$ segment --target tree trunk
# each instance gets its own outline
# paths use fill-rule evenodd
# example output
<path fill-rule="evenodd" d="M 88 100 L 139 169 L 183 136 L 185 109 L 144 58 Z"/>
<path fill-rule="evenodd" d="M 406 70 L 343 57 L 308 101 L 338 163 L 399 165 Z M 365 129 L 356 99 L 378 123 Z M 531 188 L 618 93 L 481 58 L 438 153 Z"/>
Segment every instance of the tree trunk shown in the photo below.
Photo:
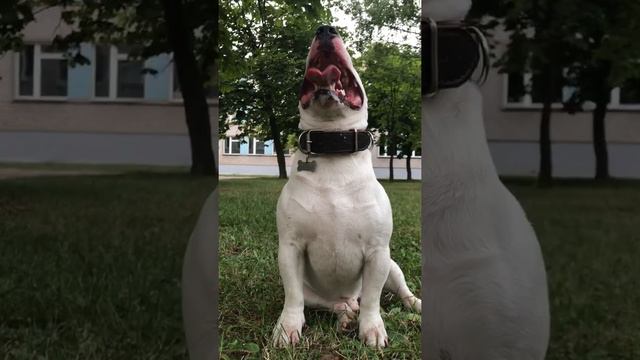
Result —
<path fill-rule="evenodd" d="M 183 5 L 181 0 L 162 0 L 165 21 L 170 44 L 173 51 L 173 57 L 183 97 L 186 120 L 190 140 L 192 160 L 191 173 L 198 175 L 217 175 L 215 160 L 212 144 L 212 138 L 208 104 L 207 103 L 201 74 L 194 54 L 193 35 L 187 27 L 185 15 L 183 11 Z"/>
<path fill-rule="evenodd" d="M 611 63 L 606 62 L 600 62 L 594 74 L 595 78 L 594 81 L 597 85 L 596 92 L 596 100 L 595 98 L 596 107 L 593 112 L 592 117 L 593 144 L 595 155 L 596 165 L 595 180 L 606 180 L 610 178 L 608 162 L 608 152 L 607 148 L 605 118 L 607 111 L 607 107 L 610 100 L 611 88 L 608 81 L 611 71 Z"/>
<path fill-rule="evenodd" d="M 540 161 L 538 177 L 538 186 L 545 187 L 552 185 L 552 158 L 550 134 L 551 106 L 553 101 L 554 85 L 553 67 L 550 65 L 545 66 L 543 75 L 545 92 L 543 108 L 541 116 L 539 139 L 540 149 Z"/>
<path fill-rule="evenodd" d="M 608 156 L 605 126 L 605 118 L 607 110 L 608 99 L 606 100 L 601 99 L 596 103 L 596 107 L 593 112 L 593 142 L 595 154 L 596 166 L 595 180 L 606 180 L 610 178 L 608 164 Z"/>
<path fill-rule="evenodd" d="M 390 156 L 389 165 L 389 179 L 390 181 L 394 181 L 394 169 L 393 165 L 395 154 L 396 154 L 395 145 L 390 145 L 388 148 L 388 155 Z"/>
<path fill-rule="evenodd" d="M 538 178 L 538 184 L 541 186 L 550 186 L 552 182 L 552 159 L 550 135 L 550 128 L 551 108 L 550 104 L 544 103 L 540 126 L 539 143 L 540 141 L 540 160 Z"/>
<path fill-rule="evenodd" d="M 280 179 L 287 179 L 286 165 L 282 141 L 281 138 L 275 115 L 273 115 L 273 111 L 269 111 L 270 115 L 269 120 L 270 129 L 274 143 L 274 148 L 276 152 L 277 159 Z"/>
<path fill-rule="evenodd" d="M 409 153 L 406 158 L 406 163 L 407 179 L 408 181 L 412 180 L 411 165 L 411 154 Z"/>

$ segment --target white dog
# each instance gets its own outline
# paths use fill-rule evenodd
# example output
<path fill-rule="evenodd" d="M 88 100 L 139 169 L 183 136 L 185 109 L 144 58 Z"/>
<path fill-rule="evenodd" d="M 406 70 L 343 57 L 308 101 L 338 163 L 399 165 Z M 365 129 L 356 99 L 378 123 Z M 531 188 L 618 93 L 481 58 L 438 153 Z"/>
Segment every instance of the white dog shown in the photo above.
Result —
<path fill-rule="evenodd" d="M 425 241 L 424 284 L 426 346 L 423 350 L 427 359 L 452 360 L 542 360 L 545 356 L 549 335 L 549 311 L 545 268 L 537 238 L 520 205 L 499 180 L 485 137 L 482 113 L 482 98 L 476 84 L 467 83 L 458 88 L 442 90 L 433 98 L 423 100 L 423 153 L 425 157 L 423 173 L 423 221 Z M 424 0 L 425 15 L 435 20 L 462 20 L 470 6 L 470 0 Z"/>
<path fill-rule="evenodd" d="M 284 308 L 274 330 L 274 344 L 280 346 L 299 342 L 305 318 L 303 312 L 304 306 L 320 307 L 338 313 L 338 329 L 345 329 L 355 320 L 359 311 L 359 336 L 369 346 L 384 347 L 389 340 L 380 313 L 380 298 L 383 287 L 396 293 L 407 307 L 420 312 L 421 302 L 409 290 L 399 266 L 390 259 L 389 241 L 392 233 L 392 213 L 387 195 L 376 179 L 373 169 L 370 151 L 366 150 L 343 154 L 325 154 L 309 157 L 299 151 L 293 157 L 294 164 L 289 180 L 283 189 L 277 205 L 277 224 L 279 236 L 278 262 L 285 293 Z M 367 99 L 361 82 L 341 39 L 333 27 L 321 26 L 312 42 L 299 104 L 301 130 L 348 131 L 359 130 L 361 135 L 367 129 Z"/>

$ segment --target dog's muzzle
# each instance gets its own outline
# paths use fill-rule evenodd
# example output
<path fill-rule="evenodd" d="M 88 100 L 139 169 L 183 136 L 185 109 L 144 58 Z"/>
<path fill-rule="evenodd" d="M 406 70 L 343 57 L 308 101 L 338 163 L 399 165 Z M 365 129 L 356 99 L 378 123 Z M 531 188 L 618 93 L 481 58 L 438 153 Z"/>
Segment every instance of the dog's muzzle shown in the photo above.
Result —
<path fill-rule="evenodd" d="M 458 87 L 470 79 L 482 59 L 482 69 L 477 83 L 483 83 L 488 76 L 490 63 L 488 46 L 485 36 L 477 27 L 461 22 L 437 22 L 432 19 L 428 18 L 421 22 L 422 48 L 422 94 L 428 96 L 434 96 L 439 90 Z"/>

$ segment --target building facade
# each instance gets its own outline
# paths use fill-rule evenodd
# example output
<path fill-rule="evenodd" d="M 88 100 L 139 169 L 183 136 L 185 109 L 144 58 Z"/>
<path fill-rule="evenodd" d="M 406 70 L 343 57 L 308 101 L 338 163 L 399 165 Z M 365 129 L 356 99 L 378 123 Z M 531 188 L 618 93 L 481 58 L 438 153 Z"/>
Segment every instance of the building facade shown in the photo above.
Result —
<path fill-rule="evenodd" d="M 7 52 L 0 57 L 0 162 L 35 162 L 113 164 L 183 165 L 190 164 L 190 149 L 180 91 L 175 78 L 170 54 L 165 54 L 143 61 L 129 58 L 126 47 L 119 47 L 108 44 L 82 44 L 80 53 L 91 61 L 89 65 L 70 66 L 63 53 L 52 47 L 51 43 L 55 36 L 69 31 L 60 21 L 60 9 L 52 8 L 38 13 L 36 20 L 27 27 L 24 32 L 25 48 L 20 52 Z M 217 117 L 217 101 L 212 97 L 210 112 L 213 120 Z M 153 73 L 143 73 L 142 69 L 154 69 Z"/>
<path fill-rule="evenodd" d="M 536 84 L 536 78 L 529 74 L 501 75 L 494 68 L 482 89 L 484 103 L 483 110 L 487 137 L 497 169 L 501 175 L 532 176 L 537 174 L 539 162 L 539 149 L 538 140 L 542 105 L 541 103 L 542 91 Z M 595 173 L 595 157 L 592 142 L 592 115 L 589 110 L 571 115 L 562 109 L 561 102 L 571 94 L 572 88 L 558 85 L 553 94 L 557 102 L 553 107 L 551 129 L 553 175 L 557 177 L 593 177 Z M 640 178 L 640 126 L 640 81 L 631 81 L 623 87 L 613 89 L 606 119 L 606 136 L 608 145 L 610 172 L 613 177 L 628 178 Z M 496 45 L 495 51 L 499 53 L 504 50 L 508 42 L 508 38 L 505 33 L 496 33 L 493 39 Z"/>

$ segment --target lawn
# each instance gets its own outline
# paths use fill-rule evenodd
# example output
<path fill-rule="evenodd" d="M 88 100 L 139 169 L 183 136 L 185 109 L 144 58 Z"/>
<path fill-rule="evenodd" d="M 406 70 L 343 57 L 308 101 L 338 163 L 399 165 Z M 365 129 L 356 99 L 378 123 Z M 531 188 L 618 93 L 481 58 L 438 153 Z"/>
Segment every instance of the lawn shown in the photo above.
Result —
<path fill-rule="evenodd" d="M 602 185 L 595 185 L 589 182 L 571 181 L 561 182 L 551 189 L 537 189 L 526 181 L 516 181 L 509 184 L 516 197 L 520 199 L 540 239 L 547 267 L 552 321 L 551 340 L 547 360 L 640 360 L 640 182 L 614 182 Z"/>
<path fill-rule="evenodd" d="M 342 334 L 336 332 L 336 317 L 324 311 L 304 310 L 308 327 L 303 330 L 303 343 L 294 350 L 273 349 L 270 345 L 272 329 L 282 309 L 284 295 L 277 267 L 277 253 L 278 241 L 275 219 L 276 202 L 285 181 L 274 179 L 263 178 L 246 180 L 224 180 L 220 182 L 220 246 L 219 250 L 220 268 L 220 318 L 221 358 L 308 359 L 360 359 L 376 358 L 380 353 L 366 348 L 358 339 L 357 332 Z M 394 233 L 391 243 L 392 256 L 404 270 L 410 289 L 420 292 L 420 182 L 386 183 L 384 185 L 390 197 L 394 211 Z M 384 352 L 384 357 L 392 359 L 420 359 L 420 316 L 404 310 L 399 299 L 387 296 L 382 300 L 383 314 L 391 344 Z"/>
<path fill-rule="evenodd" d="M 547 360 L 620 359 L 640 359 L 640 198 L 640 182 L 611 182 L 604 185 L 578 181 L 559 182 L 552 189 L 539 189 L 529 180 L 509 180 L 507 184 L 524 206 L 539 236 L 547 267 L 551 301 L 552 331 Z M 402 309 L 397 300 L 387 297 L 383 300 L 384 316 L 392 345 L 382 353 L 369 350 L 360 345 L 355 334 L 341 335 L 334 332 L 335 317 L 324 312 L 306 311 L 308 327 L 303 330 L 304 342 L 297 350 L 274 350 L 269 345 L 271 332 L 282 306 L 283 294 L 276 266 L 277 232 L 275 226 L 275 204 L 284 181 L 271 179 L 221 181 L 220 315 L 221 354 L 229 358 L 316 359 L 324 356 L 328 359 L 418 358 L 420 324 Z M 419 211 L 419 183 L 385 182 L 385 186 L 393 203 L 395 227 L 392 249 L 393 257 L 402 265 L 412 289 L 419 289 L 420 257 L 416 240 L 420 234 Z"/>
<path fill-rule="evenodd" d="M 181 315 L 180 282 L 182 259 L 187 241 L 203 202 L 212 189 L 212 180 L 173 173 L 133 173 L 129 170 L 123 175 L 31 178 L 0 181 L 0 359 L 187 359 Z"/>

